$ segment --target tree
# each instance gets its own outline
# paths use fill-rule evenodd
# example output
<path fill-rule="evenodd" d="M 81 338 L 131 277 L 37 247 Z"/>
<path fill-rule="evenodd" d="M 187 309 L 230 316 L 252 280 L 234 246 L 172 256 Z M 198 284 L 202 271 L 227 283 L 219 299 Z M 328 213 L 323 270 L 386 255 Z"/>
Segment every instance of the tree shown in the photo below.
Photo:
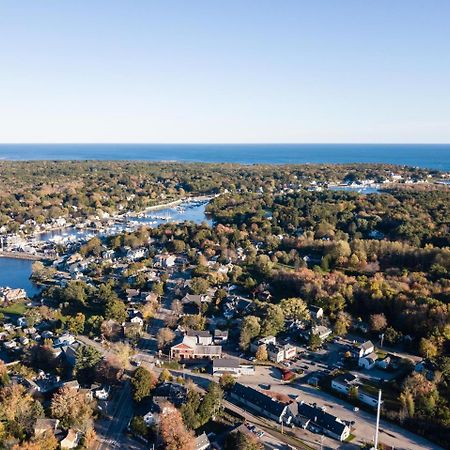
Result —
<path fill-rule="evenodd" d="M 429 339 L 423 338 L 420 340 L 419 347 L 419 351 L 420 355 L 424 356 L 424 357 L 432 359 L 436 357 L 438 353 L 438 348 L 436 344 L 431 340 Z"/>
<path fill-rule="evenodd" d="M 343 336 L 347 334 L 350 326 L 351 324 L 351 317 L 348 313 L 341 311 L 337 314 L 337 316 L 336 321 L 334 325 L 334 333 L 339 336 Z"/>
<path fill-rule="evenodd" d="M 169 370 L 165 368 L 165 369 L 162 370 L 158 379 L 161 382 L 165 382 L 170 381 L 172 380 L 172 376 Z"/>
<path fill-rule="evenodd" d="M 195 294 L 199 295 L 201 294 L 205 294 L 210 287 L 209 283 L 206 279 L 198 277 L 194 277 L 191 281 L 190 288 L 192 293 Z"/>
<path fill-rule="evenodd" d="M 260 361 L 267 361 L 268 357 L 268 354 L 266 345 L 260 345 L 257 350 L 255 355 L 257 360 Z"/>
<path fill-rule="evenodd" d="M 401 403 L 403 408 L 407 414 L 410 418 L 414 417 L 415 411 L 415 405 L 414 398 L 412 394 L 409 390 L 410 389 L 405 389 L 400 395 L 399 399 Z"/>
<path fill-rule="evenodd" d="M 152 285 L 152 292 L 158 297 L 162 297 L 164 293 L 164 283 L 160 282 L 157 282 Z"/>
<path fill-rule="evenodd" d="M 187 431 L 183 422 L 180 412 L 170 404 L 168 404 L 162 407 L 162 413 L 160 414 L 159 431 L 165 450 L 194 450 L 194 441 L 193 434 Z"/>
<path fill-rule="evenodd" d="M 310 348 L 314 351 L 315 351 L 322 345 L 322 341 L 319 335 L 311 332 L 309 339 L 309 343 L 308 344 Z"/>
<path fill-rule="evenodd" d="M 288 298 L 281 301 L 280 304 L 286 318 L 296 320 L 302 321 L 306 321 L 310 319 L 310 314 L 306 302 L 299 298 Z"/>
<path fill-rule="evenodd" d="M 162 349 L 173 341 L 175 337 L 175 333 L 169 328 L 160 328 L 157 333 L 157 337 L 158 349 Z"/>
<path fill-rule="evenodd" d="M 106 319 L 111 319 L 119 323 L 123 323 L 127 317 L 126 306 L 123 301 L 117 298 L 111 298 L 106 302 L 105 308 L 104 315 Z"/>
<path fill-rule="evenodd" d="M 52 417 L 60 420 L 63 427 L 68 428 L 72 427 L 79 428 L 85 427 L 89 422 L 92 417 L 93 409 L 90 403 L 86 401 L 86 399 L 84 395 L 69 387 L 62 387 L 53 397 L 50 408 Z"/>
<path fill-rule="evenodd" d="M 171 304 L 171 309 L 174 315 L 179 316 L 183 313 L 183 306 L 180 300 L 174 299 Z"/>
<path fill-rule="evenodd" d="M 264 448 L 263 444 L 254 435 L 249 432 L 236 431 L 236 432 L 229 433 L 225 441 L 224 450 L 263 450 Z"/>
<path fill-rule="evenodd" d="M 78 334 L 82 334 L 84 330 L 85 324 L 85 315 L 82 313 L 77 313 L 75 317 L 70 317 L 67 323 L 67 327 L 70 333 L 77 335 Z"/>
<path fill-rule="evenodd" d="M 133 433 L 139 436 L 141 436 L 145 438 L 148 434 L 148 428 L 142 416 L 134 416 L 131 421 L 130 423 L 130 427 Z"/>
<path fill-rule="evenodd" d="M 387 321 L 385 316 L 382 312 L 381 314 L 374 314 L 370 316 L 370 326 L 372 331 L 377 332 L 381 331 L 386 328 L 387 324 Z"/>
<path fill-rule="evenodd" d="M 219 412 L 221 408 L 223 399 L 223 391 L 220 386 L 220 385 L 214 382 L 211 382 L 208 387 L 206 395 L 203 398 L 200 405 L 198 410 L 198 414 L 201 424 L 202 425 L 206 424 L 210 419 L 216 416 Z"/>
<path fill-rule="evenodd" d="M 242 350 L 247 350 L 250 344 L 251 340 L 258 336 L 261 330 L 260 322 L 259 318 L 255 316 L 250 315 L 243 318 L 240 334 L 240 346 Z"/>
<path fill-rule="evenodd" d="M 151 391 L 155 386 L 157 381 L 155 376 L 153 373 L 141 366 L 142 367 L 137 368 L 132 377 L 131 382 L 133 389 L 133 397 L 135 401 L 140 402 L 146 397 L 150 395 Z"/>
<path fill-rule="evenodd" d="M 95 372 L 95 368 L 102 359 L 101 353 L 95 348 L 90 346 L 80 345 L 76 351 L 76 360 L 74 369 L 77 376 L 83 379 L 93 379 Z"/>
<path fill-rule="evenodd" d="M 357 386 L 351 386 L 348 393 L 349 398 L 350 398 L 355 401 L 356 400 L 358 399 L 358 390 Z"/>
<path fill-rule="evenodd" d="M 261 336 L 275 336 L 284 329 L 284 325 L 285 319 L 284 314 L 282 308 L 278 305 L 268 304 L 265 310 L 265 314 L 262 320 L 261 327 Z"/>
<path fill-rule="evenodd" d="M 36 419 L 40 417 L 44 417 L 44 412 L 41 403 L 33 398 L 25 389 L 21 384 L 12 384 L 0 389 L 0 408 L 1 422 L 5 424 L 9 433 L 16 438 L 23 439 L 25 434 L 31 434 Z"/>
<path fill-rule="evenodd" d="M 118 364 L 121 369 L 127 369 L 129 366 L 129 362 L 130 358 L 133 354 L 133 350 L 132 349 L 129 345 L 125 343 L 120 342 L 115 344 L 112 347 L 113 350 Z"/>
<path fill-rule="evenodd" d="M 220 377 L 219 382 L 219 383 L 222 388 L 223 389 L 228 391 L 229 390 L 233 387 L 236 382 L 236 380 L 231 373 L 225 373 Z"/>

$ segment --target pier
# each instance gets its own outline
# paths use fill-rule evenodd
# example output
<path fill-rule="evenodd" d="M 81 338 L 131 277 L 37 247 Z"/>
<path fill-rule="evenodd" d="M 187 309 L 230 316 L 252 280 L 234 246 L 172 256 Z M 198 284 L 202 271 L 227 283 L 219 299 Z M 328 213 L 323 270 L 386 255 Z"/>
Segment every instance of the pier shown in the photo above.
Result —
<path fill-rule="evenodd" d="M 34 254 L 24 252 L 12 251 L 1 251 L 0 249 L 0 259 L 1 257 L 8 258 L 12 258 L 25 260 L 38 261 L 46 259 L 44 255 Z"/>

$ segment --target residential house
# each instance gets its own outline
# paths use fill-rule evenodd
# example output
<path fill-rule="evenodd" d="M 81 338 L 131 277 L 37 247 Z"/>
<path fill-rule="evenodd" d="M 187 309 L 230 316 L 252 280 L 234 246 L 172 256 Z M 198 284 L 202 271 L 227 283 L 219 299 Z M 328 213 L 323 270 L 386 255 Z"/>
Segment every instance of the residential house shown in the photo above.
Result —
<path fill-rule="evenodd" d="M 322 307 L 314 305 L 310 305 L 309 308 L 311 319 L 315 320 L 319 320 L 323 318 L 323 316 L 324 312 Z"/>
<path fill-rule="evenodd" d="M 55 434 L 59 424 L 59 420 L 57 419 L 43 418 L 37 418 L 34 427 L 34 438 L 38 438 L 46 433 L 51 433 Z"/>
<path fill-rule="evenodd" d="M 352 349 L 351 351 L 354 357 L 358 358 L 358 359 L 368 355 L 374 352 L 375 348 L 373 343 L 370 341 L 365 341 L 365 342 L 359 345 L 355 345 Z"/>
<path fill-rule="evenodd" d="M 70 428 L 67 433 L 66 437 L 60 442 L 60 446 L 62 450 L 75 448 L 78 446 L 82 436 L 80 432 L 71 428 Z"/>
<path fill-rule="evenodd" d="M 277 363 L 293 358 L 296 354 L 296 347 L 290 344 L 267 344 L 266 347 L 268 355 L 269 360 Z"/>
<path fill-rule="evenodd" d="M 195 438 L 194 443 L 194 450 L 206 450 L 210 448 L 211 444 L 208 437 L 204 431 L 203 433 Z"/>
<path fill-rule="evenodd" d="M 159 406 L 164 404 L 168 402 L 172 404 L 178 408 L 187 401 L 187 390 L 185 386 L 181 384 L 173 382 L 165 382 L 157 386 L 153 391 L 153 402 L 156 410 L 160 410 Z"/>
<path fill-rule="evenodd" d="M 255 353 L 261 345 L 270 345 L 268 344 L 276 345 L 276 337 L 274 336 L 267 336 L 258 339 L 255 341 L 251 343 L 250 350 Z"/>
<path fill-rule="evenodd" d="M 0 287 L 0 302 L 11 302 L 23 299 L 27 297 L 26 291 L 23 289 L 19 288 L 15 289 L 7 287 Z"/>
<path fill-rule="evenodd" d="M 373 352 L 369 354 L 358 359 L 358 366 L 364 369 L 368 370 L 374 367 L 378 358 L 378 355 L 374 352 Z"/>
<path fill-rule="evenodd" d="M 297 424 L 314 432 L 326 435 L 338 440 L 343 441 L 349 437 L 350 433 L 350 428 L 347 424 L 337 417 L 329 413 L 324 409 L 316 406 L 308 404 L 302 401 L 303 402 L 298 403 L 298 411 L 295 420 Z"/>
<path fill-rule="evenodd" d="M 291 408 L 291 405 L 281 402 L 266 394 L 258 390 L 240 383 L 236 383 L 233 387 L 230 393 L 230 398 L 241 405 L 248 407 L 259 414 L 275 421 L 279 423 L 283 422 L 289 425 L 295 416 L 295 415 Z"/>
<path fill-rule="evenodd" d="M 157 267 L 166 268 L 170 268 L 174 266 L 176 262 L 176 257 L 175 255 L 165 254 L 159 254 L 154 257 L 153 261 L 155 266 Z"/>
<path fill-rule="evenodd" d="M 332 330 L 324 326 L 320 325 L 316 326 L 313 326 L 311 329 L 310 334 L 317 335 L 323 341 L 327 338 L 332 334 Z"/>
<path fill-rule="evenodd" d="M 213 333 L 213 337 L 214 343 L 218 345 L 226 343 L 228 340 L 228 330 L 223 330 L 215 329 Z"/>

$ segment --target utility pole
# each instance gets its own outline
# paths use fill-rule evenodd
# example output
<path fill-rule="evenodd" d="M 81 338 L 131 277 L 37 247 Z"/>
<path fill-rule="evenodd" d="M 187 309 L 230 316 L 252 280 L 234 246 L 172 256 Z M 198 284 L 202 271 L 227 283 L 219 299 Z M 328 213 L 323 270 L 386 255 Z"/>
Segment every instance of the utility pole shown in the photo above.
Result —
<path fill-rule="evenodd" d="M 377 450 L 378 450 L 378 446 L 379 426 L 380 417 L 381 405 L 381 399 L 382 393 L 381 388 L 378 393 L 377 415 L 376 418 L 376 426 L 374 444 L 374 449 Z"/>
<path fill-rule="evenodd" d="M 380 342 L 380 347 L 383 347 L 384 339 L 385 336 L 383 332 L 380 336 L 381 341 Z"/>

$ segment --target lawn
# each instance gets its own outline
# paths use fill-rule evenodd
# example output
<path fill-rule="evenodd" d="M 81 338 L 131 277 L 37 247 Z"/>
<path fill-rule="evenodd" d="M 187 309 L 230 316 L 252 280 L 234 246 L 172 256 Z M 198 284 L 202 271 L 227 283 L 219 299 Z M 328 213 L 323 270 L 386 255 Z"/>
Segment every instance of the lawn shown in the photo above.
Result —
<path fill-rule="evenodd" d="M 27 308 L 25 302 L 16 302 L 6 306 L 4 306 L 0 307 L 0 313 L 2 313 L 5 315 L 9 315 L 20 316 L 24 315 L 25 312 Z"/>

